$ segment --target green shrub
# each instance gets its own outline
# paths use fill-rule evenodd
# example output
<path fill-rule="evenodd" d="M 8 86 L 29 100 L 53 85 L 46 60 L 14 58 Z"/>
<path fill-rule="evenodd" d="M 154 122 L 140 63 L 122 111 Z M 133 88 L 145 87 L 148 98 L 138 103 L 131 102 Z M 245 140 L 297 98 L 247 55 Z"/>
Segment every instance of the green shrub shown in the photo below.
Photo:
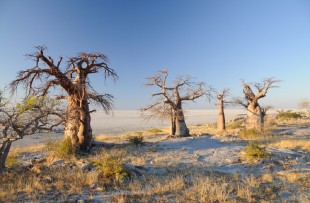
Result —
<path fill-rule="evenodd" d="M 111 180 L 115 180 L 119 181 L 123 180 L 126 176 L 127 172 L 123 165 L 123 161 L 124 153 L 123 151 L 118 151 L 114 150 L 110 152 L 107 151 L 103 149 L 102 154 L 100 158 L 96 160 L 94 160 L 94 165 L 96 166 L 97 170 L 102 176 L 103 178 Z"/>
<path fill-rule="evenodd" d="M 254 128 L 250 128 L 252 129 L 245 129 L 241 130 L 238 136 L 243 139 L 249 139 L 258 138 L 266 136 L 266 134 L 265 133 L 258 130 Z"/>
<path fill-rule="evenodd" d="M 129 135 L 128 134 L 127 139 L 129 142 L 130 143 L 136 145 L 134 146 L 143 145 L 144 143 L 144 137 L 141 135 L 136 136 L 134 135 Z"/>
<path fill-rule="evenodd" d="M 296 119 L 302 118 L 302 114 L 297 112 L 292 112 L 294 111 L 290 110 L 285 111 L 281 110 L 282 111 L 278 111 L 277 119 L 281 120 L 285 120 Z"/>
<path fill-rule="evenodd" d="M 62 159 L 67 159 L 71 158 L 76 155 L 77 150 L 77 146 L 72 145 L 71 141 L 68 139 L 63 139 L 65 140 L 57 141 L 48 141 L 50 142 L 46 143 L 46 147 L 47 151 L 51 152 L 56 157 Z"/>
<path fill-rule="evenodd" d="M 256 143 L 251 143 L 245 148 L 245 152 L 247 156 L 247 157 L 252 158 L 256 158 L 260 159 L 262 158 L 266 158 L 268 155 L 266 151 L 266 148 L 265 147 L 261 147 Z"/>

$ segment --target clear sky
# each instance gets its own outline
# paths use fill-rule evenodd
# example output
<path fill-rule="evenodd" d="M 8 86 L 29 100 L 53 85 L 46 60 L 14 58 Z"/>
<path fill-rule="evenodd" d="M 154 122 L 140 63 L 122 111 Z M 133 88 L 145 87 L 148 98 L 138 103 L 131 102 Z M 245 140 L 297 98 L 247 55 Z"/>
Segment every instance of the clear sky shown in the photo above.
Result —
<path fill-rule="evenodd" d="M 120 78 L 115 84 L 111 82 L 103 83 L 103 75 L 92 77 L 93 85 L 101 92 L 112 93 L 115 97 L 115 109 L 138 109 L 151 102 L 151 96 L 152 90 L 143 86 L 147 77 L 166 67 L 170 72 L 170 80 L 180 74 L 184 75 L 189 74 L 195 77 L 197 81 L 203 81 L 217 89 L 230 88 L 232 96 L 242 96 L 242 87 L 239 79 L 247 81 L 259 81 L 267 77 L 275 77 L 282 80 L 280 88 L 272 89 L 266 97 L 261 100 L 262 104 L 272 105 L 276 108 L 296 108 L 299 101 L 303 98 L 310 99 L 310 1 L 294 0 L 227 1 L 187 0 L 122 0 L 91 0 L 87 1 L 67 0 L 29 0 L 25 1 L 5 0 L 0 0 L 0 87 L 2 88 L 14 79 L 18 70 L 33 67 L 34 63 L 26 59 L 25 54 L 34 51 L 34 46 L 41 45 L 46 45 L 50 56 L 57 58 L 58 56 L 71 57 L 80 52 L 104 52 L 109 58 L 111 67 L 116 70 Z M 203 109 L 214 108 L 213 102 L 207 103 L 204 97 L 195 103 L 185 105 L 189 109 Z"/>

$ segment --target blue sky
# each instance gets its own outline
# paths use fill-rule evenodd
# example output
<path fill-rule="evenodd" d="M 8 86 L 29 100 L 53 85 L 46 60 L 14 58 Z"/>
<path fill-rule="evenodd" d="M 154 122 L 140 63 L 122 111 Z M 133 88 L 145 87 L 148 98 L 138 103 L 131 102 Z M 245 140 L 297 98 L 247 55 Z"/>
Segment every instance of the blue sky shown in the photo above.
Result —
<path fill-rule="evenodd" d="M 154 91 L 143 86 L 147 78 L 166 67 L 169 71 L 172 79 L 179 75 L 189 74 L 195 77 L 197 81 L 204 81 L 216 89 L 231 88 L 231 96 L 242 96 L 242 87 L 240 83 L 240 79 L 247 81 L 259 81 L 267 77 L 275 77 L 281 80 L 280 88 L 271 89 L 267 97 L 262 99 L 260 103 L 272 105 L 276 108 L 296 108 L 299 101 L 303 98 L 310 99 L 309 91 L 310 85 L 310 2 L 281 0 L 267 1 L 244 1 L 170 0 L 160 0 L 156 1 L 140 0 L 91 1 L 55 0 L 51 1 L 41 0 L 16 1 L 12 0 L 0 0 L 0 88 L 4 86 L 14 79 L 18 70 L 29 68 L 33 66 L 33 62 L 26 59 L 25 54 L 34 51 L 33 47 L 39 45 L 46 45 L 50 56 L 57 58 L 58 56 L 71 57 L 80 52 L 104 52 L 109 58 L 110 64 L 117 72 L 120 78 L 116 83 L 109 82 L 103 83 L 103 74 L 92 77 L 93 85 L 101 92 L 107 92 L 115 95 L 115 109 L 138 109 L 151 102 L 150 94 Z M 214 108 L 213 102 L 207 103 L 204 97 L 195 103 L 184 105 L 188 109 L 205 109 Z"/>

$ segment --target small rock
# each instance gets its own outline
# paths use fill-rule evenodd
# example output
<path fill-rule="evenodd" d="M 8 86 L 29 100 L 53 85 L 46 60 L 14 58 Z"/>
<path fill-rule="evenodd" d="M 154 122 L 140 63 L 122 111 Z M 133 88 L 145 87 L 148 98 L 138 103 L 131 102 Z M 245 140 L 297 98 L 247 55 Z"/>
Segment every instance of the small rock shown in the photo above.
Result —
<path fill-rule="evenodd" d="M 61 165 L 66 161 L 62 160 L 59 160 L 52 162 L 51 166 L 52 165 Z"/>
<path fill-rule="evenodd" d="M 102 187 L 96 187 L 95 191 L 96 190 L 97 192 L 101 192 L 105 189 Z"/>
<path fill-rule="evenodd" d="M 141 176 L 143 171 L 143 170 L 147 170 L 143 167 L 141 166 L 137 166 L 130 164 L 126 163 L 122 165 L 125 167 L 123 168 L 126 168 L 131 176 Z"/>
<path fill-rule="evenodd" d="M 32 164 L 45 162 L 46 160 L 46 158 L 44 157 L 40 158 L 36 157 L 35 158 L 31 160 L 31 162 Z"/>
<path fill-rule="evenodd" d="M 83 164 L 81 167 L 81 170 L 86 171 L 90 171 L 94 168 L 96 167 L 91 163 L 85 163 L 87 164 Z"/>
<path fill-rule="evenodd" d="M 242 161 L 240 158 L 236 157 L 230 157 L 232 158 L 227 158 L 226 161 L 229 165 L 230 164 L 241 163 Z"/>
<path fill-rule="evenodd" d="M 94 183 L 89 187 L 92 189 L 93 189 L 97 188 L 98 184 L 99 183 Z"/>
<path fill-rule="evenodd" d="M 30 168 L 34 165 L 29 161 L 22 161 L 20 162 L 23 167 L 28 168 Z"/>

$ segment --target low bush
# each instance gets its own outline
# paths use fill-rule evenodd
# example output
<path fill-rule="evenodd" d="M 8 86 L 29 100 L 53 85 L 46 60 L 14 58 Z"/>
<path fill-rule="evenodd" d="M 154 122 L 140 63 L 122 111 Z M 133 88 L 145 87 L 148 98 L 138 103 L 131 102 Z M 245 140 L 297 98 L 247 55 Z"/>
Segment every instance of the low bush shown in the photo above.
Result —
<path fill-rule="evenodd" d="M 46 143 L 46 147 L 47 151 L 51 152 L 53 156 L 54 156 L 61 159 L 67 159 L 71 158 L 75 155 L 77 151 L 77 147 L 72 145 L 71 141 L 68 139 L 63 139 L 65 140 L 57 141 L 48 141 L 50 142 Z"/>
<path fill-rule="evenodd" d="M 279 120 L 283 120 L 298 119 L 302 118 L 302 114 L 297 112 L 292 112 L 294 111 L 290 110 L 285 111 L 281 110 L 282 111 L 278 111 L 277 119 Z"/>
<path fill-rule="evenodd" d="M 123 161 L 124 153 L 125 152 L 121 151 L 114 150 L 110 152 L 103 150 L 100 158 L 96 160 L 93 161 L 95 166 L 96 166 L 97 170 L 102 176 L 104 179 L 121 181 L 122 180 L 126 177 L 127 173 L 127 172 L 124 166 L 123 167 L 124 162 Z"/>
<path fill-rule="evenodd" d="M 141 135 L 136 135 L 138 136 L 133 135 L 129 135 L 128 134 L 127 139 L 129 142 L 130 143 L 135 145 L 136 146 L 143 145 L 144 143 L 144 137 Z"/>
<path fill-rule="evenodd" d="M 260 159 L 262 158 L 266 158 L 268 155 L 266 151 L 266 148 L 265 147 L 261 147 L 256 143 L 251 143 L 245 148 L 245 152 L 247 156 L 247 157 L 252 158 L 256 158 Z"/>

